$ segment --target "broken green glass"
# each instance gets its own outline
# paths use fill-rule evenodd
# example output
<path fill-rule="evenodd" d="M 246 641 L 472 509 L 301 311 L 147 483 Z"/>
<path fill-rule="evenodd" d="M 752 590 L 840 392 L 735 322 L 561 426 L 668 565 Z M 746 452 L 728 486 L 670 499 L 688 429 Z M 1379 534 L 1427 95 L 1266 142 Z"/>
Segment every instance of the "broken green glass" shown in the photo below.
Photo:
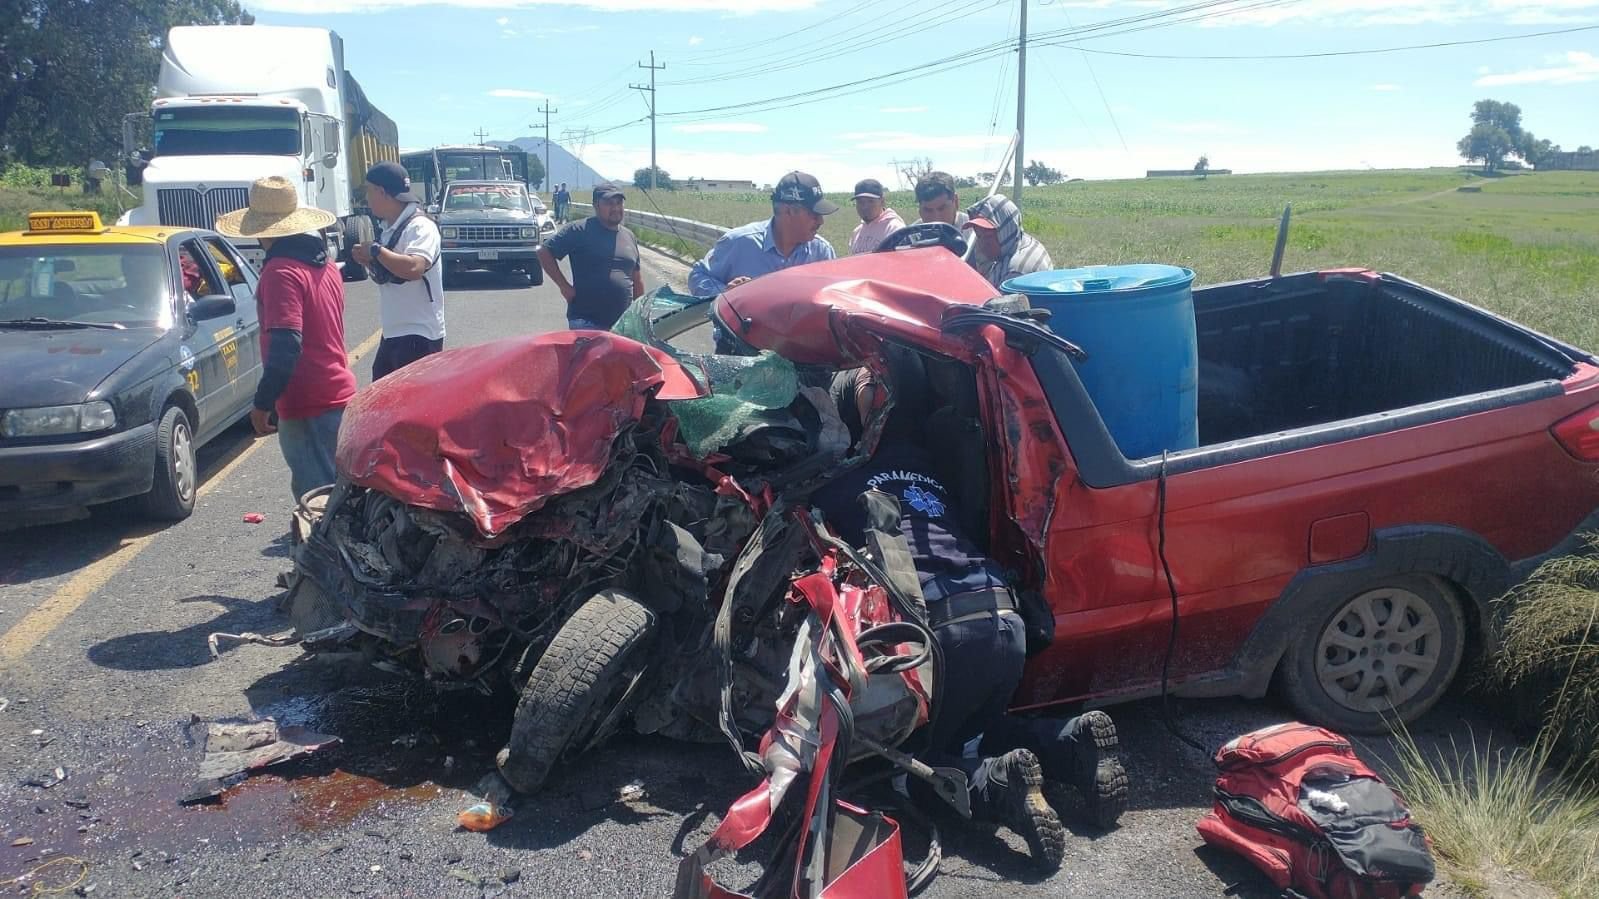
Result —
<path fill-rule="evenodd" d="M 766 422 L 768 412 L 786 407 L 795 400 L 800 386 L 794 364 L 769 350 L 750 356 L 690 352 L 667 342 L 698 327 L 709 329 L 710 299 L 677 294 L 664 285 L 635 301 L 614 326 L 612 332 L 645 343 L 671 355 L 701 384 L 706 386 L 711 395 L 699 399 L 672 401 L 668 404 L 679 423 L 679 434 L 694 455 L 703 457 L 738 440 L 750 430 Z"/>

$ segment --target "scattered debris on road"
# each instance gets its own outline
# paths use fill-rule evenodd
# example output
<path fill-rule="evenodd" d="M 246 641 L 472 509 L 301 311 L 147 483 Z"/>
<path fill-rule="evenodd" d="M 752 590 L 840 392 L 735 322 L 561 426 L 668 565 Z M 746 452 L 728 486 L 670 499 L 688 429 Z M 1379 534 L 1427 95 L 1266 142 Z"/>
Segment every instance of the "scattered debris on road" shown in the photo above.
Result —
<path fill-rule="evenodd" d="M 181 800 L 185 805 L 211 800 L 255 771 L 307 755 L 340 742 L 339 737 L 312 732 L 302 727 L 281 727 L 271 718 L 255 721 L 238 719 L 210 722 L 195 716 L 188 726 L 189 738 L 194 745 L 204 745 L 204 750 L 192 792 Z"/>
<path fill-rule="evenodd" d="M 255 512 L 243 514 L 242 519 L 244 523 L 255 524 L 259 524 L 264 522 L 266 517 L 263 513 Z"/>

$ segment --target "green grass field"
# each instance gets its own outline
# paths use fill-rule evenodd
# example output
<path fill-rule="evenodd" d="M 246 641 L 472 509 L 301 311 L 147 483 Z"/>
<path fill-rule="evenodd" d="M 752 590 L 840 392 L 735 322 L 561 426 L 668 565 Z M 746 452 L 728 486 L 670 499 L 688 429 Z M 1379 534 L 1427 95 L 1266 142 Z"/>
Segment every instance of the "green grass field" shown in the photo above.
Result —
<path fill-rule="evenodd" d="M 1357 265 L 1393 272 L 1438 288 L 1590 350 L 1599 348 L 1599 173 L 1555 172 L 1487 178 L 1456 169 L 1231 176 L 1080 182 L 1027 190 L 1025 227 L 1046 243 L 1057 266 L 1159 261 L 1194 268 L 1202 284 L 1263 275 L 1268 269 L 1278 219 L 1285 204 L 1294 204 L 1294 218 L 1285 265 L 1287 271 Z M 628 188 L 628 207 L 735 226 L 770 214 L 766 194 L 699 194 L 662 191 L 649 196 Z M 830 217 L 822 233 L 837 248 L 844 247 L 857 220 L 845 194 L 837 194 L 845 209 Z M 910 222 L 916 214 L 912 195 L 894 191 L 888 201 Z M 1458 192 L 1460 186 L 1480 187 L 1480 192 Z"/>
<path fill-rule="evenodd" d="M 26 227 L 27 216 L 30 212 L 51 211 L 93 210 L 99 212 L 103 223 L 113 225 L 121 210 L 137 206 L 137 201 L 124 194 L 120 206 L 107 184 L 100 196 L 85 195 L 79 185 L 67 188 L 24 188 L 0 186 L 0 231 L 22 230 Z"/>

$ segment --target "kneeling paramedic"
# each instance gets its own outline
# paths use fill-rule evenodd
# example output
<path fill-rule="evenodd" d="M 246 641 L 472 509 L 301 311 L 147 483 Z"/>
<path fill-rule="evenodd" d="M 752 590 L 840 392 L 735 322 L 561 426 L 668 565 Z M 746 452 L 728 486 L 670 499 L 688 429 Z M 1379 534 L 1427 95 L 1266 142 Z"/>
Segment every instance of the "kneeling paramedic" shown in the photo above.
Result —
<path fill-rule="evenodd" d="M 868 518 L 861 494 L 874 489 L 895 497 L 900 507 L 900 534 L 905 538 L 943 659 L 942 703 L 918 754 L 929 765 L 958 768 L 968 775 L 973 819 L 1007 826 L 1025 839 L 1034 860 L 1053 870 L 1064 855 L 1065 830 L 1040 790 L 1044 776 L 1078 787 L 1095 826 L 1112 827 L 1126 805 L 1127 777 L 1118 758 L 1115 726 L 1106 712 L 1093 711 L 1067 721 L 1009 716 L 1006 711 L 1022 676 L 1026 653 L 1024 623 L 998 566 L 961 532 L 958 516 L 929 456 L 915 434 L 915 415 L 907 410 L 892 411 L 873 458 L 815 491 L 810 500 L 844 541 L 862 546 Z M 842 374 L 833 387 L 846 421 L 865 421 L 873 387 L 869 372 L 862 370 Z"/>

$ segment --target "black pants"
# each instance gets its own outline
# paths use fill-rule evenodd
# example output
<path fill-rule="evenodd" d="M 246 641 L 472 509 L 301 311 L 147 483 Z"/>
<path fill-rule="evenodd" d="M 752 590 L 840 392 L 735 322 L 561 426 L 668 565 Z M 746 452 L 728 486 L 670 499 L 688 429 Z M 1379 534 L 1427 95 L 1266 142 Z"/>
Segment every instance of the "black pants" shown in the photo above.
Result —
<path fill-rule="evenodd" d="M 373 379 L 378 380 L 398 369 L 429 355 L 439 352 L 443 349 L 443 339 L 431 340 L 420 335 L 403 335 L 395 337 L 386 337 L 381 340 L 373 363 Z"/>
<path fill-rule="evenodd" d="M 1013 612 L 994 612 L 982 617 L 948 624 L 933 631 L 944 656 L 944 679 L 940 695 L 942 702 L 931 730 L 925 734 L 925 748 L 919 755 L 930 765 L 963 769 L 975 787 L 987 767 L 983 760 L 965 756 L 964 747 L 974 738 L 1003 729 L 1008 706 L 1020 682 L 1025 661 L 1025 634 L 1022 619 Z"/>
<path fill-rule="evenodd" d="M 1017 613 L 993 613 L 935 628 L 934 633 L 943 654 L 944 672 L 941 708 L 916 755 L 931 766 L 956 768 L 967 773 L 975 808 L 979 808 L 993 759 L 1013 749 L 1030 749 L 1057 775 L 1071 770 L 1075 748 L 1073 720 L 1013 716 L 1006 714 L 1024 672 L 1026 640 L 1024 622 Z M 977 757 L 965 755 L 966 745 L 981 735 Z"/>

